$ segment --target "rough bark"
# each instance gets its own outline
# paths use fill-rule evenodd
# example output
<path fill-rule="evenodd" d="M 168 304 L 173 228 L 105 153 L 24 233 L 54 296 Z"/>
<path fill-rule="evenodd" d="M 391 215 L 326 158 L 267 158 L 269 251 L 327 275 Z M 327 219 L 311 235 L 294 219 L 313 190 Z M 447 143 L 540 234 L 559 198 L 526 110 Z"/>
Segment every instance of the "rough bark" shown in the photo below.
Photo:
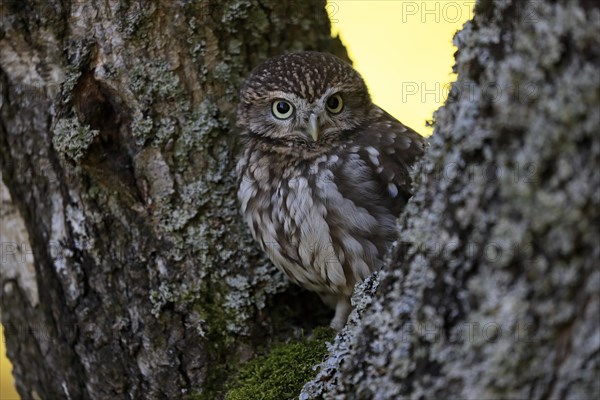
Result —
<path fill-rule="evenodd" d="M 474 17 L 455 37 L 458 78 L 445 105 L 435 115 L 435 128 L 427 155 L 417 167 L 415 193 L 398 225 L 401 238 L 386 269 L 363 285 L 355 296 L 358 307 L 350 325 L 336 340 L 317 378 L 305 386 L 301 398 L 351 399 L 591 399 L 600 397 L 600 274 L 599 195 L 600 179 L 600 77 L 598 71 L 600 60 L 600 12 L 597 2 L 541 0 L 479 0 Z"/>
<path fill-rule="evenodd" d="M 0 3 L 0 161 L 3 180 L 16 207 L 24 225 L 16 230 L 3 227 L 9 216 L 7 195 L 3 194 L 2 262 L 0 272 L 2 321 L 5 326 L 8 354 L 13 363 L 17 389 L 23 398 L 114 399 L 118 398 L 177 399 L 193 394 L 217 399 L 236 362 L 247 358 L 293 322 L 273 319 L 278 303 L 272 299 L 288 286 L 282 276 L 258 253 L 238 215 L 234 191 L 234 168 L 238 144 L 234 128 L 237 90 L 251 68 L 269 56 L 295 50 L 310 49 L 346 55 L 338 39 L 331 39 L 324 1 L 283 2 L 266 0 L 178 1 L 11 0 Z"/>

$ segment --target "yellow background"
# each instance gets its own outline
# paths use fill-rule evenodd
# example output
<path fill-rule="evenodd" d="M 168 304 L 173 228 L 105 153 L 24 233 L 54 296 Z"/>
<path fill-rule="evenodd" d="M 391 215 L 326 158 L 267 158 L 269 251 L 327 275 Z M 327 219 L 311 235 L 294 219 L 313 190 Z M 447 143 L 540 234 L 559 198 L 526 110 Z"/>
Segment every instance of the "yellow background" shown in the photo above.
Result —
<path fill-rule="evenodd" d="M 355 66 L 365 79 L 375 103 L 421 134 L 429 135 L 432 129 L 425 127 L 426 121 L 431 119 L 433 111 L 444 102 L 448 84 L 454 79 L 451 71 L 454 49 L 452 42 L 453 35 L 471 16 L 475 0 L 425 0 L 416 1 L 400 0 L 337 0 L 328 2 L 327 11 L 332 21 L 332 34 L 339 34 L 347 48 Z M 5 344 L 0 326 L 0 400 L 19 399 L 13 387 L 10 365 L 5 356 Z"/>
<path fill-rule="evenodd" d="M 14 387 L 13 379 L 11 373 L 11 366 L 6 356 L 4 334 L 3 329 L 1 324 L 0 327 L 0 400 L 10 400 L 19 399 L 19 398 Z"/>
<path fill-rule="evenodd" d="M 455 79 L 451 68 L 454 63 L 452 37 L 472 15 L 475 0 L 426 0 L 415 1 L 401 0 L 337 0 L 329 1 L 326 8 L 332 23 L 332 34 L 339 34 L 347 48 L 356 68 L 365 78 L 374 102 L 405 124 L 424 135 L 431 135 L 432 129 L 425 126 L 426 121 L 431 120 L 433 111 L 443 104 L 450 82 Z"/>

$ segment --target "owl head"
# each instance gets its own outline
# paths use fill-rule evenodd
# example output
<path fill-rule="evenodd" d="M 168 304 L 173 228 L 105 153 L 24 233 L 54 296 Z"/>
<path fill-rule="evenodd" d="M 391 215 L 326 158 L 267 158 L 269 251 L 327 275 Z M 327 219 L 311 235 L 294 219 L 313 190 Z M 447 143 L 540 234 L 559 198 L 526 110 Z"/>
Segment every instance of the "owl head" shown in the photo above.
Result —
<path fill-rule="evenodd" d="M 237 117 L 239 126 L 244 129 L 244 134 L 277 142 L 291 143 L 312 146 L 318 143 L 329 143 L 356 129 L 367 120 L 372 104 L 367 88 L 362 78 L 349 64 L 330 54 L 315 52 L 299 52 L 280 56 L 269 59 L 254 69 L 242 87 Z"/>

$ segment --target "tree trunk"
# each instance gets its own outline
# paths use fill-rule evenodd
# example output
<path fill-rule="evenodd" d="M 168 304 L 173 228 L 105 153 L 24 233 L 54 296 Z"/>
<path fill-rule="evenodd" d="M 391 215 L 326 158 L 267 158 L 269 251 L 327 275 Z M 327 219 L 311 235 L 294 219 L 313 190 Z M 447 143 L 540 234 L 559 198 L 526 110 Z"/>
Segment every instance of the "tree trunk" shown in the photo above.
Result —
<path fill-rule="evenodd" d="M 596 1 L 518 0 L 478 1 L 474 17 L 455 38 L 457 79 L 446 103 L 435 115 L 435 129 L 428 152 L 415 171 L 416 189 L 399 224 L 402 241 L 396 246 L 391 262 L 381 273 L 363 285 L 355 296 L 358 308 L 346 330 L 337 339 L 318 377 L 304 387 L 301 398 L 352 399 L 600 399 L 600 274 L 599 195 L 600 179 L 600 100 L 599 47 L 600 11 Z"/>
<path fill-rule="evenodd" d="M 17 389 L 22 398 L 67 399 L 179 399 L 194 394 L 213 399 L 222 396 L 223 384 L 236 362 L 252 356 L 257 348 L 293 323 L 272 318 L 279 303 L 272 299 L 288 285 L 257 250 L 238 216 L 234 172 L 238 143 L 234 127 L 237 90 L 250 69 L 269 56 L 302 49 L 327 51 L 345 57 L 340 41 L 331 37 L 324 1 L 289 2 L 252 0 L 163 1 L 13 0 L 0 4 L 0 86 L 1 94 L 0 157 L 2 178 L 18 211 L 10 212 L 8 194 L 3 194 L 2 262 L 0 271 L 1 305 L 9 358 L 13 363 Z M 4 229 L 4 222 L 17 221 L 20 214 L 25 226 Z"/>

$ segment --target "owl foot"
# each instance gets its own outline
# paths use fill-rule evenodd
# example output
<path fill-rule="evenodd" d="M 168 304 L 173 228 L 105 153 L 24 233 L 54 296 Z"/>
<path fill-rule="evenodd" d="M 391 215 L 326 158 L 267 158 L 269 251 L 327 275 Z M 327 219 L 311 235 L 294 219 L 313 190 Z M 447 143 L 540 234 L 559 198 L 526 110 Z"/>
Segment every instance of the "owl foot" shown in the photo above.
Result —
<path fill-rule="evenodd" d="M 352 306 L 348 297 L 343 297 L 338 299 L 338 301 L 335 307 L 335 313 L 334 317 L 330 323 L 330 327 L 336 331 L 340 331 L 345 325 L 347 321 L 349 315 L 352 310 Z"/>

